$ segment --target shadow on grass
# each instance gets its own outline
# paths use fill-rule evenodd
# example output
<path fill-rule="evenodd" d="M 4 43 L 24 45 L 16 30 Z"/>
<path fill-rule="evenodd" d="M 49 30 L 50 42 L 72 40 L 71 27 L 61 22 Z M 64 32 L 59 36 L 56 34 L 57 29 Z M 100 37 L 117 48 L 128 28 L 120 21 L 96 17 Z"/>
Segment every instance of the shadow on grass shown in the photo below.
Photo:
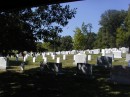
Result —
<path fill-rule="evenodd" d="M 9 61 L 8 65 L 9 63 L 9 67 L 14 66 L 20 66 L 20 64 L 24 61 L 20 60 L 19 61 L 13 60 L 9 60 L 8 63 Z M 25 64 L 26 65 L 30 62 L 28 61 L 26 61 Z"/>
<path fill-rule="evenodd" d="M 73 68 L 63 68 L 63 70 L 64 74 L 59 75 L 51 74 L 53 73 L 48 73 L 44 74 L 40 72 L 40 68 L 35 68 L 28 70 L 27 70 L 22 73 L 7 71 L 2 73 L 1 71 L 0 76 L 0 97 L 130 97 L 130 86 L 117 84 L 110 83 L 106 82 L 106 79 L 105 74 L 101 74 L 104 76 L 97 76 L 97 78 L 95 73 L 95 78 L 89 79 L 88 80 L 85 76 L 75 75 L 74 75 L 76 71 L 76 68 L 72 67 Z"/>
<path fill-rule="evenodd" d="M 23 61 L 21 60 L 18 61 L 14 60 L 10 60 L 9 59 L 8 64 L 6 68 L 7 71 L 12 72 L 20 72 L 21 68 L 20 70 L 21 64 Z M 29 62 L 27 60 L 25 63 L 25 66 L 28 65 Z"/>

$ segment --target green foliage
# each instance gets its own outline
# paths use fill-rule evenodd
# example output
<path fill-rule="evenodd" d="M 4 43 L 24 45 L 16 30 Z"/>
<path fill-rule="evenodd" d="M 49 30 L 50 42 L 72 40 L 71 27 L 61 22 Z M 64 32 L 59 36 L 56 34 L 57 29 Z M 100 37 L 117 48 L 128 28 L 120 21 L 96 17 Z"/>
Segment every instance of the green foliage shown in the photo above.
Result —
<path fill-rule="evenodd" d="M 45 49 L 42 42 L 37 42 L 36 45 L 36 51 L 38 52 L 42 52 L 47 50 Z"/>
<path fill-rule="evenodd" d="M 23 50 L 32 51 L 32 50 L 36 51 L 35 46 L 36 46 L 35 41 L 38 40 L 51 41 L 55 38 L 53 37 L 59 37 L 59 33 L 63 32 L 62 31 L 62 27 L 66 26 L 68 24 L 69 20 L 73 18 L 74 17 L 76 13 L 76 9 L 70 9 L 70 6 L 68 5 L 64 6 L 64 7 L 58 4 L 53 4 L 55 5 L 46 5 L 38 7 L 33 8 L 29 8 L 17 10 L 12 10 L 4 12 L 0 12 L 0 34 L 1 32 L 0 39 L 0 52 L 4 51 L 3 50 L 7 51 L 14 50 L 25 51 Z"/>
<path fill-rule="evenodd" d="M 53 47 L 50 42 L 44 42 L 43 44 L 43 48 L 47 50 L 48 51 L 53 51 Z"/>
<path fill-rule="evenodd" d="M 115 42 L 119 42 L 119 40 L 116 41 L 116 37 L 119 36 L 119 31 L 117 36 L 116 33 L 117 35 L 117 29 L 123 24 L 127 14 L 127 12 L 123 10 L 120 11 L 116 10 L 109 10 L 105 11 L 101 16 L 101 19 L 99 23 L 100 23 L 101 27 L 99 30 L 97 39 L 98 40 L 94 43 L 97 44 L 98 47 L 103 48 L 109 48 L 116 47 L 116 44 L 120 44 Z"/>
<path fill-rule="evenodd" d="M 97 36 L 98 35 L 93 32 L 91 32 L 92 26 L 92 25 L 93 24 L 89 23 L 86 25 L 83 21 L 81 28 L 80 30 L 80 28 L 76 28 L 75 32 L 74 30 L 75 33 L 73 41 L 74 43 L 73 42 L 74 48 L 75 49 L 79 50 L 82 49 L 82 50 L 89 49 L 93 49 L 94 47 L 94 43 L 96 40 Z"/>
<path fill-rule="evenodd" d="M 74 49 L 79 50 L 83 50 L 85 47 L 85 37 L 80 28 L 76 28 L 74 32 L 75 32 L 73 40 L 73 43 Z"/>
<path fill-rule="evenodd" d="M 124 31 L 122 27 L 121 27 L 117 29 L 116 39 L 116 43 L 117 47 L 126 47 L 127 45 L 127 39 L 126 41 L 127 37 L 126 34 L 127 36 L 127 32 Z"/>
<path fill-rule="evenodd" d="M 93 32 L 89 33 L 87 33 L 89 34 L 85 36 L 87 41 L 86 40 L 86 44 L 84 45 L 86 45 L 86 49 L 93 49 L 95 44 L 95 42 L 97 38 L 97 34 L 96 34 Z"/>
<path fill-rule="evenodd" d="M 125 26 L 126 32 L 127 30 L 126 37 L 126 41 L 128 45 L 129 49 L 130 48 L 130 5 L 129 5 L 127 17 L 126 16 L 125 23 L 126 23 Z M 130 50 L 129 50 L 129 51 L 130 51 Z"/>
<path fill-rule="evenodd" d="M 70 36 L 63 36 L 62 38 L 61 36 L 61 41 L 60 50 L 63 51 L 68 51 L 73 49 L 73 44 L 72 37 Z"/>
<path fill-rule="evenodd" d="M 26 15 L 28 14 L 26 13 L 31 13 L 29 9 L 27 10 L 19 10 L 21 11 L 12 10 L 8 12 L 0 12 L 0 30 L 1 28 L 0 33 L 1 33 L 0 38 L 0 52 L 4 51 L 3 50 L 7 51 L 16 50 L 22 51 L 26 50 L 30 50 L 30 47 L 33 51 L 35 46 L 35 39 L 33 35 L 31 27 L 29 23 L 26 22 L 29 21 L 31 17 L 31 14 Z"/>
<path fill-rule="evenodd" d="M 84 22 L 83 21 L 81 28 L 84 35 L 87 35 L 88 32 L 87 25 L 86 26 Z"/>

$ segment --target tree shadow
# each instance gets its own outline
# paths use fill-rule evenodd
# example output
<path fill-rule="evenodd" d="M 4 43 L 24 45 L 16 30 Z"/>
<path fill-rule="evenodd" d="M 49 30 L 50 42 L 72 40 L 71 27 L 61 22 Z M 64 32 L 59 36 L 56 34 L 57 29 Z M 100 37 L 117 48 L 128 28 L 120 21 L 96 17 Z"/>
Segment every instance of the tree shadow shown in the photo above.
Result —
<path fill-rule="evenodd" d="M 21 71 L 20 66 L 21 68 L 21 63 L 23 63 L 23 61 L 21 60 L 18 61 L 14 60 L 8 60 L 8 64 L 6 68 L 6 71 L 14 72 L 17 71 L 15 72 L 20 72 Z M 25 66 L 28 65 L 29 61 L 24 62 L 25 64 Z"/>
<path fill-rule="evenodd" d="M 47 73 L 43 73 L 41 72 L 39 66 L 38 68 L 34 68 L 32 69 L 26 70 L 22 73 L 15 72 L 11 71 L 1 72 L 0 75 L 0 97 L 15 97 L 13 96 L 20 97 L 129 97 L 130 95 L 130 86 L 128 85 L 123 85 L 115 83 L 110 83 L 106 81 L 106 80 L 108 76 L 107 74 L 103 74 L 99 76 L 95 74 L 96 72 L 93 75 L 96 77 L 89 79 L 85 76 L 77 75 L 75 75 L 76 71 L 76 68 L 74 67 L 63 68 L 63 74 Z M 100 72 L 99 68 L 97 71 L 99 70 Z"/>

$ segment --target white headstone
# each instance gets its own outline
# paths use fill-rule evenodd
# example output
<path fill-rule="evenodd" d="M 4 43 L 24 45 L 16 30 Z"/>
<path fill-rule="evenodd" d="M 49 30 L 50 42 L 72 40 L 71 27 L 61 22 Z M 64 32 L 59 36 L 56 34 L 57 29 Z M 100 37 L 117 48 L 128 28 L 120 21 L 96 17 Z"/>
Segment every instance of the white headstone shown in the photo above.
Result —
<path fill-rule="evenodd" d="M 45 53 L 42 53 L 42 59 L 44 59 L 45 55 Z"/>
<path fill-rule="evenodd" d="M 91 61 L 91 55 L 88 55 L 88 61 Z"/>
<path fill-rule="evenodd" d="M 26 57 L 24 55 L 23 59 L 25 63 L 26 60 Z"/>
<path fill-rule="evenodd" d="M 66 60 L 66 55 L 63 55 L 63 60 Z"/>
<path fill-rule="evenodd" d="M 105 56 L 105 49 L 102 49 L 102 56 Z"/>
<path fill-rule="evenodd" d="M 6 70 L 7 64 L 7 58 L 5 57 L 0 57 L 0 69 L 5 70 Z"/>
<path fill-rule="evenodd" d="M 60 63 L 60 57 L 57 57 L 57 59 L 56 63 Z"/>
<path fill-rule="evenodd" d="M 52 59 L 54 60 L 55 59 L 55 55 L 52 55 Z"/>
<path fill-rule="evenodd" d="M 92 50 L 93 52 L 93 54 L 99 54 L 100 53 L 100 49 L 96 49 Z"/>
<path fill-rule="evenodd" d="M 126 60 L 124 60 L 128 62 L 130 59 L 130 54 L 126 54 Z"/>
<path fill-rule="evenodd" d="M 35 63 L 36 57 L 33 57 L 33 63 Z"/>
<path fill-rule="evenodd" d="M 19 55 L 17 53 L 16 55 L 16 61 L 18 61 L 18 59 Z"/>
<path fill-rule="evenodd" d="M 87 60 L 87 55 L 83 54 L 78 54 L 76 55 L 75 56 L 75 60 L 74 64 L 77 65 L 77 63 L 87 63 L 88 59 Z"/>
<path fill-rule="evenodd" d="M 113 51 L 114 57 L 115 58 L 122 58 L 122 54 L 121 51 Z"/>
<path fill-rule="evenodd" d="M 47 61 L 47 57 L 44 57 L 44 63 L 47 63 L 48 59 Z"/>
<path fill-rule="evenodd" d="M 73 60 L 75 60 L 75 56 L 77 55 L 74 55 L 73 58 Z"/>

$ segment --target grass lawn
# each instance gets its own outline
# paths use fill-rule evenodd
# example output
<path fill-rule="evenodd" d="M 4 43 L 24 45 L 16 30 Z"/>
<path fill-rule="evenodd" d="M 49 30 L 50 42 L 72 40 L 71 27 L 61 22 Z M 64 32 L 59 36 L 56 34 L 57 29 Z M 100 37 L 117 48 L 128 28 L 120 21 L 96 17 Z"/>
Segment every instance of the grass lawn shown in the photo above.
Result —
<path fill-rule="evenodd" d="M 75 75 L 76 69 L 74 65 L 73 64 L 73 55 L 67 55 L 67 60 L 62 60 L 62 57 L 64 56 L 60 56 L 64 73 L 65 74 L 60 75 L 50 74 L 43 74 L 40 72 L 39 65 L 42 60 L 42 58 L 40 55 L 37 59 L 35 63 L 32 62 L 32 58 L 30 56 L 27 60 L 25 68 L 25 70 L 22 74 L 20 71 L 19 65 L 23 60 L 21 59 L 20 58 L 18 62 L 15 61 L 15 58 L 10 58 L 9 61 L 10 66 L 7 69 L 7 71 L 0 71 L 0 97 L 130 97 L 130 85 L 123 85 L 115 83 L 111 83 L 107 82 L 107 78 L 109 78 L 109 72 L 108 72 L 104 70 L 100 76 L 95 74 L 93 78 L 88 78 L 84 76 L 80 75 Z M 115 59 L 115 62 L 114 60 L 113 65 L 122 65 L 126 66 L 127 64 L 127 62 L 125 62 L 125 57 L 121 58 L 123 59 Z M 92 55 L 92 61 L 89 61 L 90 64 L 96 64 L 96 59 L 98 55 Z M 48 57 L 48 62 L 54 62 L 57 60 L 52 60 L 50 56 L 46 56 Z"/>

